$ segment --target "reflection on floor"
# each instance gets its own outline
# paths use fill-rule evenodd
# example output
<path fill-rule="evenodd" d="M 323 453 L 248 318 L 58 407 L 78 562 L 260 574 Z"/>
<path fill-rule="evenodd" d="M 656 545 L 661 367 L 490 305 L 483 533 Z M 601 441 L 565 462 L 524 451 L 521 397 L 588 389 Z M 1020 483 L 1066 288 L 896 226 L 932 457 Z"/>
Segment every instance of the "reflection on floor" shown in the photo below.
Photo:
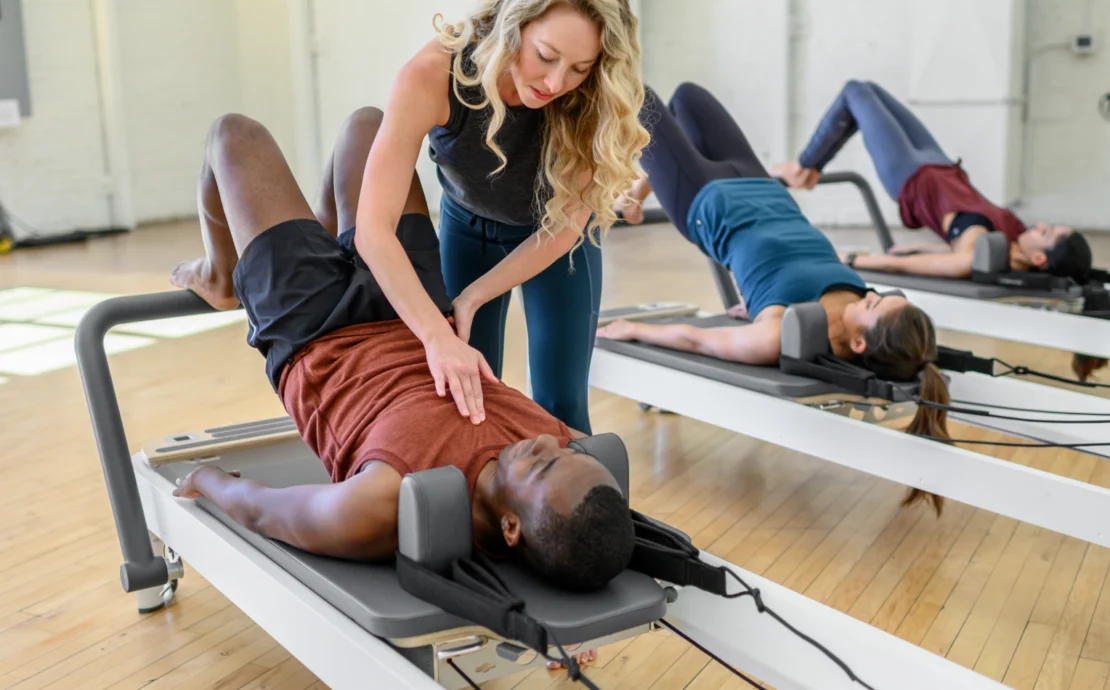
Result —
<path fill-rule="evenodd" d="M 27 287 L 0 290 L 0 374 L 23 376 L 33 376 L 75 365 L 74 337 L 76 327 L 85 313 L 97 303 L 120 295 L 109 293 Z M 120 325 L 105 338 L 105 350 L 111 355 L 155 345 L 160 339 L 179 338 L 244 321 L 246 317 L 242 310 Z M 0 384 L 7 380 L 0 377 Z"/>

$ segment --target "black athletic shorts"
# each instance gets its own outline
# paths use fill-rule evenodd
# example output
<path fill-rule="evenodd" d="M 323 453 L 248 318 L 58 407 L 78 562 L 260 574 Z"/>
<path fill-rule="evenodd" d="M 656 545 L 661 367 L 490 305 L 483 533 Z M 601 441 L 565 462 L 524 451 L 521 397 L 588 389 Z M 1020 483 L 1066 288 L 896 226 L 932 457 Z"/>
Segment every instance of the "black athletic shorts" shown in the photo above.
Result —
<path fill-rule="evenodd" d="M 266 359 L 266 372 L 276 392 L 285 365 L 296 352 L 314 340 L 336 330 L 353 325 L 391 320 L 399 318 L 365 263 L 354 248 L 354 229 L 350 229 L 333 238 L 317 220 L 298 219 L 284 222 L 265 231 L 247 246 L 234 272 L 234 289 L 249 318 L 248 343 L 260 351 Z M 425 289 L 441 312 L 447 315 L 453 310 L 442 276 L 438 238 L 430 218 L 422 214 L 405 214 L 400 219 L 397 235 Z"/>

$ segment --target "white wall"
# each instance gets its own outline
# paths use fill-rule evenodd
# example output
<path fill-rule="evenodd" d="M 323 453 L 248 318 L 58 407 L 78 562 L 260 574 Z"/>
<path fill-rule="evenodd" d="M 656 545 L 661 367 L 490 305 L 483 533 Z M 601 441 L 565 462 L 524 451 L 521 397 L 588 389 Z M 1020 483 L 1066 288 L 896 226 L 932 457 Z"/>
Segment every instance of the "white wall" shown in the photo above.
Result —
<path fill-rule="evenodd" d="M 139 223 L 196 215 L 196 182 L 209 126 L 222 114 L 235 111 L 256 118 L 269 128 L 288 157 L 295 159 L 288 13 L 284 4 L 265 0 L 191 0 L 187 3 L 151 2 L 147 0 L 119 0 L 119 28 L 124 108 L 127 116 L 132 198 L 136 219 Z"/>
<path fill-rule="evenodd" d="M 1110 91 L 1110 4 L 1104 0 L 1029 0 L 1030 94 L 1024 199 L 1020 213 L 1032 220 L 1044 220 L 1081 227 L 1110 229 L 1110 121 L 1102 118 L 1097 109 L 1099 98 Z M 1100 48 L 1094 56 L 1079 57 L 1053 46 L 1065 41 L 1072 35 L 1083 31 L 1095 33 Z"/>
<path fill-rule="evenodd" d="M 0 129 L 0 201 L 17 217 L 47 234 L 82 227 L 107 227 L 112 221 L 106 191 L 105 156 L 97 86 L 97 70 L 90 3 L 67 0 L 38 0 L 22 3 L 33 115 L 14 129 Z M 27 234 L 17 230 L 17 238 Z"/>
<path fill-rule="evenodd" d="M 788 4 L 784 2 L 758 3 L 677 3 L 664 0 L 643 0 L 641 16 L 641 38 L 644 49 L 643 70 L 645 82 L 653 88 L 665 103 L 680 83 L 688 81 L 697 83 L 711 91 L 736 118 L 757 153 L 768 160 L 785 156 L 787 151 L 788 63 Z M 706 49 L 710 45 L 725 49 Z"/>
<path fill-rule="evenodd" d="M 187 3 L 144 0 L 37 0 L 23 4 L 34 114 L 15 129 L 0 129 L 0 199 L 14 215 L 48 235 L 196 215 L 196 178 L 209 125 L 223 112 L 243 112 L 267 124 L 295 167 L 297 154 L 289 12 L 285 4 L 268 0 L 191 0 Z M 127 206 L 112 212 L 112 193 Z M 120 153 L 114 168 L 109 153 Z"/>
<path fill-rule="evenodd" d="M 241 88 L 239 80 L 237 27 L 233 5 L 223 0 L 191 0 L 187 3 L 151 2 L 147 0 L 119 0 L 119 43 L 123 105 L 127 120 L 127 147 L 129 155 L 132 201 L 137 222 L 142 222 L 196 214 L 196 183 L 208 127 L 219 114 L 239 108 Z"/>
<path fill-rule="evenodd" d="M 317 46 L 319 50 L 316 74 L 321 147 L 320 160 L 327 161 L 343 121 L 355 110 L 366 105 L 384 108 L 397 71 L 424 45 L 434 37 L 433 17 L 438 13 L 444 14 L 444 21 L 453 22 L 462 18 L 474 5 L 473 0 L 408 0 L 393 7 L 387 20 L 379 3 L 341 3 L 330 0 L 317 0 L 312 3 Z M 441 191 L 435 176 L 435 169 L 428 157 L 426 140 L 416 166 L 432 212 L 437 213 Z M 302 185 L 315 194 L 314 180 L 302 180 Z"/>

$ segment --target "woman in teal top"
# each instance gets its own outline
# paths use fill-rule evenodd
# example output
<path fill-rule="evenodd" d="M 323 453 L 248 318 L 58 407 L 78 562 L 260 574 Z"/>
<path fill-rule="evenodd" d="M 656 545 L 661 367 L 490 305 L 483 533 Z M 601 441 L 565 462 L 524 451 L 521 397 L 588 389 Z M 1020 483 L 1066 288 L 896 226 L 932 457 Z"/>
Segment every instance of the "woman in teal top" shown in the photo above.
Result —
<path fill-rule="evenodd" d="M 647 176 L 626 193 L 622 201 L 624 217 L 633 224 L 643 220 L 639 203 L 653 190 L 679 231 L 705 254 L 731 270 L 745 302 L 729 314 L 751 320 L 748 324 L 714 329 L 617 321 L 598 330 L 599 337 L 645 342 L 748 364 L 776 365 L 781 353 L 781 322 L 787 306 L 805 302 L 820 302 L 828 314 L 829 340 L 836 357 L 855 361 L 887 380 L 908 381 L 921 376 L 920 398 L 946 405 L 949 401 L 946 384 L 934 362 L 937 355 L 935 328 L 928 315 L 902 297 L 877 295 L 852 268 L 844 265 L 827 237 L 810 224 L 788 191 L 767 173 L 739 128 L 719 102 L 704 88 L 688 83 L 680 86 L 666 107 L 648 87 L 641 119 L 653 136 L 641 159 Z M 921 405 L 907 432 L 932 436 L 947 436 L 945 412 Z M 906 501 L 928 498 L 939 511 L 939 498 L 914 490 Z"/>

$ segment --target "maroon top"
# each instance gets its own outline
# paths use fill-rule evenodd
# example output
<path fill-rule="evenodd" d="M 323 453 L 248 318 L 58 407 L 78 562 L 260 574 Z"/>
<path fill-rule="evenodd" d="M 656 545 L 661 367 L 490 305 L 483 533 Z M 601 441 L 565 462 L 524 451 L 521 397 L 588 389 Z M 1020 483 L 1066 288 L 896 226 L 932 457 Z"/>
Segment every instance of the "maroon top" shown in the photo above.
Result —
<path fill-rule="evenodd" d="M 959 163 L 952 165 L 924 165 L 909 178 L 902 188 L 899 199 L 902 222 L 908 228 L 928 227 L 944 240 L 950 242 L 943 226 L 945 215 L 953 212 L 976 213 L 988 218 L 996 231 L 1002 232 L 1012 243 L 1027 229 L 1020 219 L 1010 211 L 996 206 L 984 198 L 971 184 Z"/>

